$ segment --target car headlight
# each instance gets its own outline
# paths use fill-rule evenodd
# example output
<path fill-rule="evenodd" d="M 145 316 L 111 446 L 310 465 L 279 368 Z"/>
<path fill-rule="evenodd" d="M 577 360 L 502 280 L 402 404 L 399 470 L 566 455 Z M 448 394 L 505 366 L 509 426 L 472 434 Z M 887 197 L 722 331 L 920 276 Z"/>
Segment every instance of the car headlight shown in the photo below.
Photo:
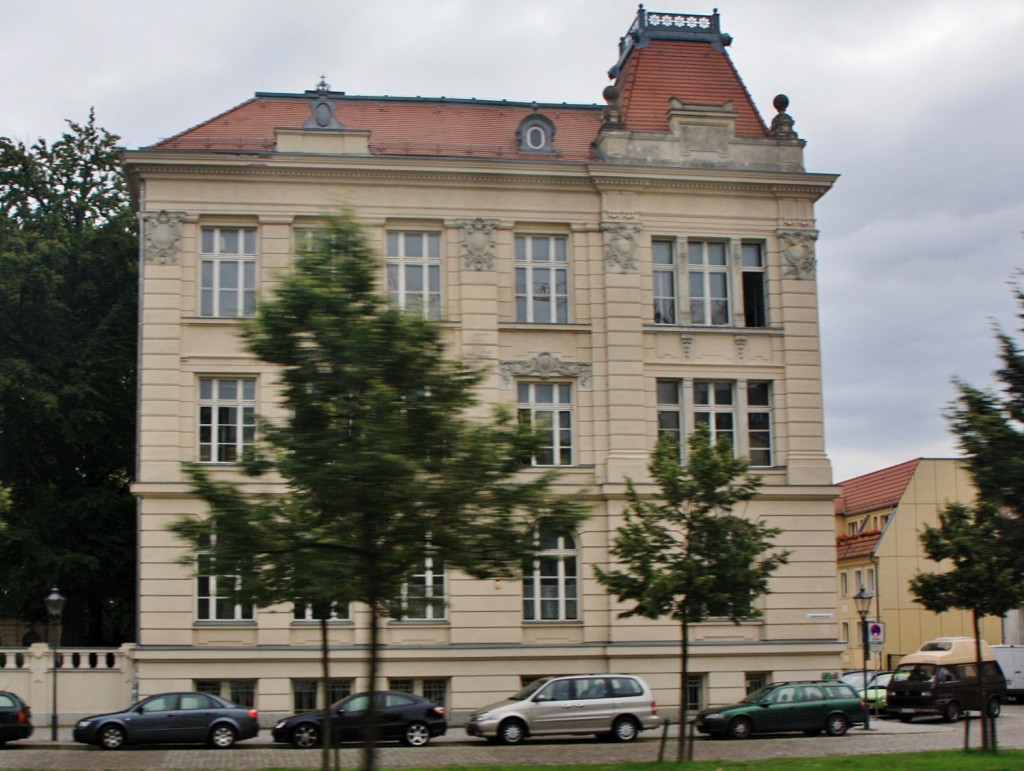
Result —
<path fill-rule="evenodd" d="M 712 713 L 704 716 L 704 720 L 720 720 L 724 718 L 724 715 L 721 713 Z"/>
<path fill-rule="evenodd" d="M 490 718 L 490 712 L 484 712 L 473 716 L 473 720 L 481 721 L 486 720 Z"/>
<path fill-rule="evenodd" d="M 924 697 L 928 698 L 932 696 L 932 693 L 929 691 L 924 691 L 919 694 L 923 697 Z"/>
<path fill-rule="evenodd" d="M 280 720 L 274 725 L 274 729 L 279 729 L 283 727 L 284 727 L 286 721 L 284 720 Z"/>
<path fill-rule="evenodd" d="M 77 728 L 84 728 L 88 727 L 91 723 L 91 721 L 89 720 L 80 720 L 76 725 Z"/>

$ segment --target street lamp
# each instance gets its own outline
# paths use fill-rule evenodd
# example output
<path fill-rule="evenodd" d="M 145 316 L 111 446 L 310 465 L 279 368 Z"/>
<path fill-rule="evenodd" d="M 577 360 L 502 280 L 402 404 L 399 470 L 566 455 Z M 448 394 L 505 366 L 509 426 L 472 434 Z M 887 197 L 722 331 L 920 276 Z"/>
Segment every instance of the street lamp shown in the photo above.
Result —
<path fill-rule="evenodd" d="M 865 712 L 864 730 L 870 730 L 870 707 L 867 702 L 868 677 L 867 677 L 869 654 L 869 639 L 867 623 L 867 617 L 875 594 L 868 592 L 862 584 L 854 598 L 858 614 L 861 619 L 863 654 L 863 664 L 862 668 Z"/>
<path fill-rule="evenodd" d="M 53 660 L 51 734 L 51 741 L 56 742 L 58 737 L 57 681 L 59 659 L 58 652 L 60 637 L 60 627 L 62 613 L 66 598 L 61 594 L 55 585 L 49 594 L 44 600 L 51 630 L 56 629 L 56 634 L 53 634 L 52 652 Z"/>

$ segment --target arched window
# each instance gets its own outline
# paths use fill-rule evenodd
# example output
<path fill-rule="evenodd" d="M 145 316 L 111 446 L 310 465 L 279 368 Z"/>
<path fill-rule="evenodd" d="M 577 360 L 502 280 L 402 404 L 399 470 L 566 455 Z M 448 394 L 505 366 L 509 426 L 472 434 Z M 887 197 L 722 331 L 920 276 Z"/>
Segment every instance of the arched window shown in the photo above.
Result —
<path fill-rule="evenodd" d="M 576 542 L 572 534 L 556 532 L 542 525 L 537 534 L 537 541 L 541 551 L 533 561 L 525 566 L 523 582 L 523 597 L 524 621 L 562 621 L 579 620 L 579 562 Z"/>

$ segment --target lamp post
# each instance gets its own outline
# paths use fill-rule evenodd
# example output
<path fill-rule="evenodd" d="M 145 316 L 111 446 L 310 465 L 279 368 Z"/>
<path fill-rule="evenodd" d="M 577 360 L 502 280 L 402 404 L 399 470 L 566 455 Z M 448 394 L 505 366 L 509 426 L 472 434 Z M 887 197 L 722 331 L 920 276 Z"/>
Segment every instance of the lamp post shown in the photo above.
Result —
<path fill-rule="evenodd" d="M 65 598 L 54 585 L 49 594 L 44 600 L 51 629 L 57 630 L 53 636 L 52 651 L 53 659 L 51 733 L 51 741 L 56 742 L 58 737 L 57 680 L 59 660 L 58 651 L 60 640 L 60 627 Z"/>
<path fill-rule="evenodd" d="M 861 619 L 863 654 L 863 664 L 862 668 L 865 712 L 864 730 L 870 730 L 870 707 L 867 702 L 868 677 L 867 677 L 869 654 L 869 639 L 867 623 L 867 616 L 869 612 L 874 593 L 867 591 L 862 584 L 854 598 L 856 605 L 857 611 Z"/>

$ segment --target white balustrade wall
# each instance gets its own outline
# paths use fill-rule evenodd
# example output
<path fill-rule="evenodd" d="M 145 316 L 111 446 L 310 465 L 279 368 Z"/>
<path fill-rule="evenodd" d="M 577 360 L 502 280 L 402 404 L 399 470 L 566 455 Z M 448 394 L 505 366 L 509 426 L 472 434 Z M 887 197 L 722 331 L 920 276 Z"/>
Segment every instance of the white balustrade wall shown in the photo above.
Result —
<path fill-rule="evenodd" d="M 126 644 L 118 648 L 91 648 L 71 647 L 58 649 L 56 674 L 58 725 L 71 725 L 84 715 L 121 710 L 131 703 L 133 682 L 135 673 L 134 644 Z M 41 727 L 51 725 L 54 667 L 54 652 L 46 643 L 37 643 L 27 647 L 0 647 L 0 690 L 15 692 L 30 706 L 38 737 Z"/>

